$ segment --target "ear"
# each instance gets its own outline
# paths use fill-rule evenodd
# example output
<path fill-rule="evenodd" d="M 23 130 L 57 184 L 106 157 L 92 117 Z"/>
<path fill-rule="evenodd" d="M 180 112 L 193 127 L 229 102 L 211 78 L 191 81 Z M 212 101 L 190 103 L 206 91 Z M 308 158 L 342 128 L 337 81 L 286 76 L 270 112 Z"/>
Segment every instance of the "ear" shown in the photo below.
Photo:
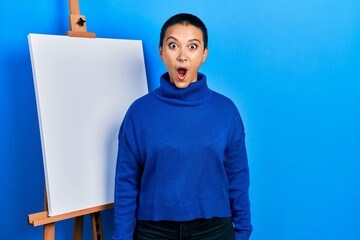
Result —
<path fill-rule="evenodd" d="M 162 46 L 159 46 L 159 54 L 162 61 L 163 59 L 163 50 Z"/>
<path fill-rule="evenodd" d="M 205 63 L 206 61 L 206 60 L 208 53 L 208 48 L 207 46 L 204 50 L 202 59 L 202 63 Z"/>

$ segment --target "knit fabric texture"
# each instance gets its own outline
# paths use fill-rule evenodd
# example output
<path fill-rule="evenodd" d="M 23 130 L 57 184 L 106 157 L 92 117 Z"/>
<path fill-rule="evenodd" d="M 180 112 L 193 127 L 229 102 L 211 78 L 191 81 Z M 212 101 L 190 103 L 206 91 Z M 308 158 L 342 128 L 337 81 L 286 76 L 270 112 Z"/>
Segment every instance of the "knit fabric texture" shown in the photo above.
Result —
<path fill-rule="evenodd" d="M 136 220 L 162 220 L 185 221 L 201 218 L 224 217 L 232 217 L 236 233 L 237 240 L 249 238 L 252 228 L 250 221 L 250 207 L 248 191 L 249 187 L 249 171 L 244 138 L 245 136 L 243 123 L 235 104 L 228 98 L 208 88 L 206 76 L 200 73 L 196 82 L 190 84 L 187 88 L 179 89 L 169 81 L 168 73 L 161 76 L 159 88 L 152 92 L 138 99 L 130 106 L 122 123 L 119 134 L 119 143 L 115 185 L 114 240 L 131 240 Z"/>

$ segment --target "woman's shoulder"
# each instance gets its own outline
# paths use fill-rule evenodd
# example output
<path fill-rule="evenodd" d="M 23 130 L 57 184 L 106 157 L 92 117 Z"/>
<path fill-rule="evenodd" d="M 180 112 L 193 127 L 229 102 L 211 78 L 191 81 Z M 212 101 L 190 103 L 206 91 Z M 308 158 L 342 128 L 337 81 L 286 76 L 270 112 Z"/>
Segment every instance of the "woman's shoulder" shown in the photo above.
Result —
<path fill-rule="evenodd" d="M 154 96 L 153 92 L 150 92 L 138 98 L 131 103 L 129 107 L 127 112 L 130 113 L 128 112 L 134 113 L 144 111 L 144 109 L 146 109 L 154 104 Z"/>
<path fill-rule="evenodd" d="M 219 105 L 219 107 L 224 107 L 228 109 L 230 108 L 237 109 L 236 105 L 235 104 L 232 99 L 216 91 L 212 90 L 211 100 L 213 103 L 214 104 Z"/>

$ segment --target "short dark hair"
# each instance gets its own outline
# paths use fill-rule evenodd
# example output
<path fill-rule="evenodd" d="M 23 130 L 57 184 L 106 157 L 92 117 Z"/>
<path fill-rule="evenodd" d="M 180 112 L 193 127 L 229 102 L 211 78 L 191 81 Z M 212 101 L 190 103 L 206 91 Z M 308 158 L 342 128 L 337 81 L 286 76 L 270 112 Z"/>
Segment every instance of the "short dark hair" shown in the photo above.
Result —
<path fill-rule="evenodd" d="M 176 15 L 175 15 L 168 19 L 164 24 L 161 29 L 159 46 L 162 47 L 165 34 L 168 28 L 174 25 L 179 24 L 187 24 L 192 25 L 198 28 L 202 31 L 204 43 L 204 48 L 207 48 L 208 44 L 208 36 L 207 29 L 204 23 L 197 17 L 191 14 L 185 13 L 181 13 Z"/>

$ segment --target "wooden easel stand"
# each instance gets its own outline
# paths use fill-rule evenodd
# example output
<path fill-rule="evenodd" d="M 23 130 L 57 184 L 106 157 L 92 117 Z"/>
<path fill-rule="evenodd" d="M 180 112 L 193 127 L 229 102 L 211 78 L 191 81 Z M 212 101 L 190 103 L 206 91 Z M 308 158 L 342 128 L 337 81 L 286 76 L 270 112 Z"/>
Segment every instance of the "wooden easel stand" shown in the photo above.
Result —
<path fill-rule="evenodd" d="M 39 226 L 44 226 L 43 237 L 44 240 L 55 240 L 55 224 L 56 222 L 72 218 L 74 218 L 74 240 L 82 240 L 83 227 L 84 215 L 90 214 L 92 226 L 92 230 L 93 240 L 103 240 L 101 218 L 100 212 L 107 209 L 113 208 L 113 203 L 72 212 L 55 216 L 49 216 L 48 212 L 48 208 L 46 192 L 46 188 L 45 187 L 44 211 L 28 215 L 28 223 L 34 227 Z M 95 38 L 97 34 L 87 32 L 86 27 L 86 19 L 84 15 L 80 15 L 80 10 L 78 0 L 69 0 L 70 16 L 69 15 L 70 27 L 70 31 L 67 32 L 67 35 L 71 37 L 78 37 Z"/>

